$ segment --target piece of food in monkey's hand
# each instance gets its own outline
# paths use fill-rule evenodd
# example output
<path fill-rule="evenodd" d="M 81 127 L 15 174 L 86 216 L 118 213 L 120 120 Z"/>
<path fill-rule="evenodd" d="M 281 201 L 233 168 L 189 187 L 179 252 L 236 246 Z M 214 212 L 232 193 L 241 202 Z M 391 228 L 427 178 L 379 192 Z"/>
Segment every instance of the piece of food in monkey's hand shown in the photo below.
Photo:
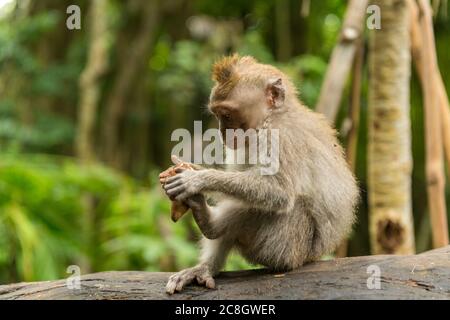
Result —
<path fill-rule="evenodd" d="M 173 201 L 171 207 L 171 218 L 173 222 L 177 222 L 189 209 L 186 205 L 181 202 L 177 201 Z"/>
<path fill-rule="evenodd" d="M 172 201 L 171 210 L 171 219 L 175 222 L 177 222 L 189 209 L 190 208 L 183 203 L 178 201 Z M 193 170 L 192 166 L 190 164 L 186 163 L 180 163 L 176 165 L 169 168 L 160 174 L 159 176 L 161 184 L 164 185 L 167 179 L 168 178 L 172 176 L 176 175 L 175 169 L 182 168 Z"/>

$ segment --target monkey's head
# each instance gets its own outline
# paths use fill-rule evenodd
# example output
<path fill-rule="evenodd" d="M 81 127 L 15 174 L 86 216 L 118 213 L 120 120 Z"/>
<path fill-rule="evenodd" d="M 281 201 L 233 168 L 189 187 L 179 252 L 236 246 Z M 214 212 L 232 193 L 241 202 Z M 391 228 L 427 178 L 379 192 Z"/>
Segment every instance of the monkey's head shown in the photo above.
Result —
<path fill-rule="evenodd" d="M 214 114 L 218 121 L 220 131 L 225 142 L 226 138 L 225 133 L 227 129 L 242 129 L 245 131 L 249 129 L 258 129 L 262 127 L 265 121 L 273 111 L 282 111 L 285 106 L 285 101 L 288 95 L 295 94 L 295 89 L 286 76 L 279 70 L 272 66 L 259 63 L 253 58 L 249 56 L 245 56 L 241 57 L 235 54 L 231 56 L 225 57 L 215 63 L 213 67 L 212 75 L 215 85 L 211 92 L 208 108 Z M 228 146 L 235 148 L 235 142 Z"/>

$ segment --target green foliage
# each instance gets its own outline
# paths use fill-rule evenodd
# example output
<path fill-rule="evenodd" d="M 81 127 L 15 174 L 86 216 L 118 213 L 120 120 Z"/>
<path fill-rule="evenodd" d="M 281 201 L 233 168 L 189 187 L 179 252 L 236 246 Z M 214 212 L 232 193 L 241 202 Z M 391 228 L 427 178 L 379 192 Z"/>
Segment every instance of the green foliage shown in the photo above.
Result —
<path fill-rule="evenodd" d="M 41 57 L 40 41 L 57 28 L 61 28 L 62 13 L 51 10 L 30 17 L 17 19 L 13 24 L 9 19 L 0 19 L 0 73 L 8 76 L 0 78 L 0 87 L 4 88 L 0 104 L 0 147 L 7 148 L 24 148 L 30 151 L 51 151 L 56 147 L 71 143 L 74 136 L 74 123 L 67 116 L 50 111 L 48 104 L 53 103 L 59 99 L 67 103 L 67 99 L 75 99 L 73 94 L 78 89 L 77 81 L 82 68 L 82 61 L 79 55 L 74 54 L 75 49 L 69 48 L 67 60 L 53 61 L 47 61 L 45 51 Z M 74 42 L 79 48 L 81 43 Z M 58 106 L 63 103 L 58 100 Z"/>
<path fill-rule="evenodd" d="M 3 158 L 0 164 L 0 230 L 5 231 L 0 233 L 0 280 L 5 280 L 15 274 L 17 279 L 30 280 L 52 279 L 64 276 L 65 269 L 69 264 L 77 263 L 87 256 L 95 268 L 130 268 L 143 265 L 149 269 L 158 269 L 160 259 L 169 250 L 182 251 L 180 265 L 184 266 L 192 262 L 195 255 L 195 248 L 183 239 L 185 235 L 184 229 L 176 225 L 172 239 L 175 243 L 166 243 L 162 240 L 156 221 L 168 213 L 168 203 L 158 188 L 139 188 L 135 182 L 111 170 L 101 166 L 81 166 L 68 159 L 55 159 L 48 157 L 26 157 L 8 156 Z M 98 221 L 94 222 L 96 237 L 94 241 L 87 243 L 83 233 L 85 229 L 84 220 L 88 210 L 83 201 L 87 196 L 92 198 L 95 203 L 91 213 Z M 96 256 L 88 256 L 91 250 L 88 246 L 98 246 L 100 250 L 95 250 Z"/>
<path fill-rule="evenodd" d="M 299 90 L 301 98 L 306 105 L 312 108 L 320 92 L 320 85 L 326 70 L 326 62 L 320 57 L 312 55 L 303 55 L 293 59 L 287 64 L 278 66 L 291 77 Z"/>
<path fill-rule="evenodd" d="M 240 45 L 236 50 L 239 54 L 244 55 L 250 55 L 254 57 L 260 61 L 264 63 L 273 63 L 274 61 L 273 55 L 265 45 L 262 36 L 259 32 L 255 31 L 248 31 L 244 36 Z"/>
<path fill-rule="evenodd" d="M 16 115 L 0 117 L 0 142 L 3 141 L 3 147 L 7 149 L 12 148 L 16 149 L 22 147 L 26 148 L 29 150 L 48 150 L 52 147 L 57 146 L 62 142 L 72 141 L 74 134 L 74 126 L 67 118 L 52 114 L 43 115 L 38 113 L 35 117 L 35 120 L 32 126 L 23 125 L 16 117 Z M 6 110 L 10 109 L 6 104 L 0 104 L 0 114 L 2 109 L 8 114 Z"/>
<path fill-rule="evenodd" d="M 198 230 L 192 228 L 193 224 L 187 216 L 175 225 L 169 221 L 170 203 L 162 193 L 159 184 L 141 188 L 137 182 L 103 166 L 98 165 L 82 166 L 67 158 L 62 159 L 46 156 L 3 155 L 0 165 L 0 282 L 24 280 L 29 281 L 52 279 L 65 277 L 66 267 L 72 264 L 81 264 L 87 259 L 93 271 L 110 270 L 127 270 L 134 269 L 154 271 L 164 270 L 169 271 L 190 266 L 196 262 L 198 254 L 195 242 L 189 241 L 191 230 L 198 238 Z M 229 260 L 228 269 L 248 267 L 241 258 L 235 257 Z M 95 239 L 86 239 L 86 230 L 95 232 Z M 86 215 L 94 216 L 92 225 L 86 225 Z M 86 199 L 90 199 L 94 204 L 90 210 L 86 203 Z"/>
<path fill-rule="evenodd" d="M 157 43 L 154 55 L 150 60 L 150 67 L 155 71 L 158 81 L 155 90 L 167 96 L 174 103 L 179 106 L 188 106 L 194 102 L 199 94 L 206 95 L 211 85 L 209 76 L 211 65 L 215 57 L 207 48 L 196 42 L 187 40 L 177 42 L 172 50 L 169 49 L 169 44 L 163 40 Z M 177 94 L 172 96 L 173 88 L 177 88 Z"/>

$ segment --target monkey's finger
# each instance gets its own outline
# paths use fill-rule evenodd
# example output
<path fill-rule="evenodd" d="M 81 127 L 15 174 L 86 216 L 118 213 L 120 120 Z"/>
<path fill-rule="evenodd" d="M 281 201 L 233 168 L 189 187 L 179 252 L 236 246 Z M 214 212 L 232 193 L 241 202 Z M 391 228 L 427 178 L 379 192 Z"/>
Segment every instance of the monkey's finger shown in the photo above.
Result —
<path fill-rule="evenodd" d="M 167 177 L 161 177 L 163 178 L 159 178 L 160 185 L 161 184 L 165 184 L 167 181 Z"/>
<path fill-rule="evenodd" d="M 173 294 L 175 291 L 176 286 L 177 282 L 173 280 L 169 279 L 169 280 L 166 286 L 166 293 L 171 294 Z"/>
<path fill-rule="evenodd" d="M 169 177 L 173 175 L 173 170 L 174 166 L 172 166 L 170 167 L 166 170 L 160 173 L 159 176 L 160 178 Z"/>
<path fill-rule="evenodd" d="M 174 164 L 177 165 L 182 163 L 184 162 L 175 155 L 171 155 L 171 159 Z"/>
<path fill-rule="evenodd" d="M 206 281 L 202 276 L 196 276 L 196 280 L 199 285 L 204 285 Z"/>
<path fill-rule="evenodd" d="M 194 276 L 188 275 L 185 276 L 180 278 L 176 286 L 175 291 L 180 292 L 187 284 L 191 283 L 194 278 Z"/>
<path fill-rule="evenodd" d="M 166 172 L 162 172 L 159 174 L 159 178 L 164 178 L 170 175 Z"/>
<path fill-rule="evenodd" d="M 176 201 L 176 197 L 174 196 L 170 196 L 166 191 L 166 196 L 172 201 Z"/>
<path fill-rule="evenodd" d="M 215 282 L 213 278 L 212 277 L 208 277 L 206 280 L 206 287 L 210 289 L 215 289 Z"/>
<path fill-rule="evenodd" d="M 170 197 L 175 197 L 181 193 L 185 191 L 185 186 L 183 185 L 178 185 L 180 186 L 175 186 L 168 188 L 164 188 L 166 195 Z"/>
<path fill-rule="evenodd" d="M 167 178 L 166 183 L 167 184 L 171 184 L 171 183 L 180 179 L 182 178 L 178 175 L 174 175 L 176 176 L 173 176 L 169 178 Z"/>
<path fill-rule="evenodd" d="M 181 185 L 183 185 L 183 181 L 181 179 L 177 179 L 179 180 L 176 180 L 172 182 L 166 181 L 165 186 L 164 184 L 164 189 L 167 190 L 168 190 L 172 189 Z"/>
<path fill-rule="evenodd" d="M 179 167 L 181 168 L 176 168 L 174 171 L 178 174 L 183 172 L 187 169 L 185 168 Z"/>
<path fill-rule="evenodd" d="M 175 197 L 175 198 L 179 195 L 185 191 L 185 187 L 183 186 L 179 186 L 169 190 L 166 189 L 166 194 L 170 197 Z"/>
<path fill-rule="evenodd" d="M 205 287 L 212 289 L 216 288 L 215 287 L 215 282 L 213 278 L 209 275 L 198 275 L 197 277 L 196 275 L 196 280 L 199 285 L 205 285 Z"/>

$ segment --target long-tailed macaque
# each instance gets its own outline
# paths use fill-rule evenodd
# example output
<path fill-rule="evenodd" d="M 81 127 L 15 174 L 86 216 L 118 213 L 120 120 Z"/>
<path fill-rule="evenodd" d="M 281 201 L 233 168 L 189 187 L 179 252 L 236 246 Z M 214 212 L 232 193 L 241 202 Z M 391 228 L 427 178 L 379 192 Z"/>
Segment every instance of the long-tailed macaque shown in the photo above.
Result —
<path fill-rule="evenodd" d="M 225 170 L 221 169 L 199 168 L 195 170 L 176 169 L 177 174 L 166 179 L 163 186 L 170 199 L 183 202 L 191 208 L 195 220 L 203 234 L 201 259 L 197 266 L 178 272 L 170 277 L 166 289 L 169 294 L 180 291 L 188 284 L 194 281 L 209 288 L 215 288 L 214 276 L 220 271 L 230 250 L 236 248 L 249 262 L 263 265 L 278 271 L 295 269 L 332 251 L 351 230 L 359 192 L 355 179 L 347 165 L 334 131 L 323 116 L 308 109 L 299 101 L 295 87 L 285 74 L 275 67 L 259 63 L 253 57 L 233 55 L 220 60 L 213 66 L 213 79 L 215 83 L 211 93 L 208 108 L 218 120 L 219 128 L 224 140 L 226 129 L 254 129 L 258 133 L 261 129 L 278 130 L 279 166 L 275 174 L 261 174 L 260 165 L 227 166 Z M 206 196 L 213 196 L 215 205 L 208 205 Z M 235 143 L 226 141 L 229 150 L 233 150 Z"/>

